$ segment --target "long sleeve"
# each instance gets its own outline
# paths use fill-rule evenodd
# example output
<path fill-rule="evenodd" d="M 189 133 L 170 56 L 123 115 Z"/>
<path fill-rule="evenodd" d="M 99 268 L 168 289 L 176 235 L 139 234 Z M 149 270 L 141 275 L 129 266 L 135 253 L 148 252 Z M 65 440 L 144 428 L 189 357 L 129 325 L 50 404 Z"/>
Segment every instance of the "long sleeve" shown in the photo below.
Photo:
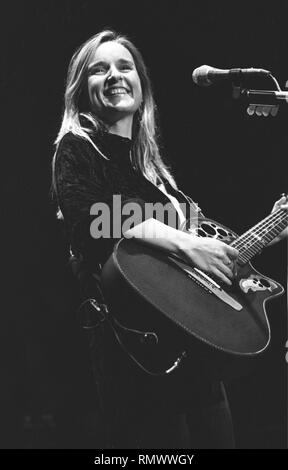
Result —
<path fill-rule="evenodd" d="M 121 238 L 124 232 L 147 219 L 152 217 L 177 229 L 180 225 L 179 214 L 168 196 L 140 173 L 132 167 L 130 156 L 131 140 L 111 134 L 107 134 L 100 139 L 93 141 L 107 158 L 103 157 L 89 141 L 78 136 L 68 133 L 62 139 L 58 147 L 55 159 L 55 184 L 58 203 L 62 211 L 72 247 L 82 254 L 91 265 L 105 262 L 113 250 L 115 242 Z M 168 183 L 168 191 L 181 202 L 186 218 L 189 218 L 191 213 L 195 214 L 195 205 L 180 191 L 174 190 Z M 152 209 L 149 214 L 146 203 L 160 204 L 160 211 Z M 101 215 L 101 207 L 105 211 Z"/>
<path fill-rule="evenodd" d="M 139 197 L 137 183 L 131 184 L 134 175 L 130 176 L 130 182 L 125 179 L 128 175 L 123 175 L 118 163 L 105 160 L 103 156 L 97 153 L 91 143 L 69 133 L 62 140 L 58 148 L 55 160 L 55 180 L 57 197 L 68 231 L 71 243 L 87 257 L 92 258 L 100 262 L 105 260 L 112 251 L 115 241 L 122 236 L 121 226 L 128 215 L 122 215 L 123 204 L 129 202 L 137 202 L 140 208 L 144 206 L 144 200 Z M 109 236 L 94 239 L 90 232 L 95 216 L 90 214 L 91 208 L 96 202 L 109 208 L 110 220 L 106 220 L 110 233 L 104 232 Z M 113 232 L 113 218 L 118 217 L 112 210 L 116 208 L 121 217 L 118 226 L 118 233 Z M 118 205 L 120 199 L 122 207 Z M 123 161 L 124 166 L 127 162 Z"/>

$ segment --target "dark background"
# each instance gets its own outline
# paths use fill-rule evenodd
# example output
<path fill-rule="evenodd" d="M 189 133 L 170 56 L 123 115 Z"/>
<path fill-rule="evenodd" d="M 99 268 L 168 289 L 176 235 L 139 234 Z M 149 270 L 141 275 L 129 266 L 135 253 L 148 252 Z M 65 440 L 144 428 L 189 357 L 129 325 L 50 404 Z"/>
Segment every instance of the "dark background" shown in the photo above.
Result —
<path fill-rule="evenodd" d="M 0 352 L 1 364 L 1 448 L 101 448 L 101 432 L 90 371 L 87 344 L 79 325 L 77 315 L 79 292 L 68 265 L 68 249 L 49 196 L 53 142 L 60 127 L 66 70 L 72 53 L 83 41 L 105 27 L 111 27 L 129 36 L 140 49 L 149 68 L 160 116 L 163 153 L 173 165 L 179 186 L 196 200 L 207 215 L 241 233 L 267 215 L 279 194 L 287 190 L 287 104 L 281 106 L 277 117 L 248 117 L 245 106 L 232 98 L 231 84 L 225 83 L 205 89 L 192 83 L 191 72 L 200 65 L 207 64 L 221 68 L 244 67 L 261 67 L 271 70 L 283 89 L 288 76 L 287 1 L 278 1 L 267 6 L 262 2 L 203 2 L 181 1 L 159 2 L 55 1 L 3 2 L 1 31 L 2 175 L 2 295 Z M 227 384 L 233 413 L 238 448 L 286 448 L 286 384 L 285 343 L 287 335 L 286 314 L 286 297 L 271 302 L 268 308 L 272 331 L 272 348 L 263 363 L 249 376 Z M 254 264 L 260 271 L 286 285 L 287 245 L 283 243 L 267 249 Z M 274 89 L 273 82 L 256 80 L 248 86 Z"/>

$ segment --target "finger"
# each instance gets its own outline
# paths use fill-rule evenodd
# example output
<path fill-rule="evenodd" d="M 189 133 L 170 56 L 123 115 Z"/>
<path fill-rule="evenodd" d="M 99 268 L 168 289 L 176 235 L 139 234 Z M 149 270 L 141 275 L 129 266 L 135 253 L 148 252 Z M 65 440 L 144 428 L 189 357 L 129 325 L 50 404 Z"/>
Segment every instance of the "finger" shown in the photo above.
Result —
<path fill-rule="evenodd" d="M 232 283 L 231 281 L 226 275 L 216 268 L 215 268 L 213 273 L 214 273 L 217 278 L 221 281 L 230 286 L 232 285 Z"/>
<path fill-rule="evenodd" d="M 224 275 L 230 279 L 233 279 L 234 275 L 233 274 L 234 267 L 234 263 L 230 262 L 230 265 L 228 266 L 224 264 L 217 266 L 217 269 L 221 271 Z"/>
<path fill-rule="evenodd" d="M 236 249 L 228 245 L 226 245 L 226 254 L 228 255 L 229 259 L 236 259 L 238 257 L 239 253 L 240 252 Z"/>
<path fill-rule="evenodd" d="M 280 209 L 283 210 L 287 210 L 288 208 L 288 203 L 286 199 L 287 198 L 284 198 L 280 200 L 275 203 L 272 210 L 272 213 Z"/>
<path fill-rule="evenodd" d="M 278 201 L 276 202 L 276 206 L 278 207 L 282 205 L 285 205 L 287 202 L 286 198 L 282 197 L 284 198 L 282 198 Z"/>
<path fill-rule="evenodd" d="M 287 200 L 286 196 L 282 196 L 281 198 L 276 201 L 273 207 L 277 206 L 275 207 L 277 207 L 282 204 L 284 204 L 288 201 Z"/>
<path fill-rule="evenodd" d="M 224 254 L 221 258 L 221 260 L 225 265 L 230 266 L 233 264 L 233 263 L 230 258 L 226 255 Z"/>
<path fill-rule="evenodd" d="M 233 269 L 235 262 L 231 260 L 231 259 L 224 255 L 223 257 L 222 255 L 221 261 L 223 264 L 223 265 L 227 267 L 231 270 L 233 270 Z"/>

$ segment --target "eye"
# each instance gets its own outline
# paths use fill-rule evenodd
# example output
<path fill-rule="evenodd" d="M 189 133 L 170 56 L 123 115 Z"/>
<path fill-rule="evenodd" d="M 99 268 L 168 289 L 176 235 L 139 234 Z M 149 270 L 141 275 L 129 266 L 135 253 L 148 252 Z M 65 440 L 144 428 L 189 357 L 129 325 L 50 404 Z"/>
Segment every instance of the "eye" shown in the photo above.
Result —
<path fill-rule="evenodd" d="M 133 70 L 133 65 L 131 64 L 123 64 L 118 68 L 122 71 L 128 71 Z"/>
<path fill-rule="evenodd" d="M 108 65 L 107 65 L 104 63 L 97 63 L 99 64 L 92 65 L 89 71 L 89 75 L 95 75 L 95 74 L 99 75 L 104 74 L 106 73 L 108 69 Z"/>
<path fill-rule="evenodd" d="M 106 67 L 102 65 L 97 65 L 99 66 L 95 66 L 92 70 L 91 73 L 96 74 L 105 74 L 107 70 L 107 68 Z"/>

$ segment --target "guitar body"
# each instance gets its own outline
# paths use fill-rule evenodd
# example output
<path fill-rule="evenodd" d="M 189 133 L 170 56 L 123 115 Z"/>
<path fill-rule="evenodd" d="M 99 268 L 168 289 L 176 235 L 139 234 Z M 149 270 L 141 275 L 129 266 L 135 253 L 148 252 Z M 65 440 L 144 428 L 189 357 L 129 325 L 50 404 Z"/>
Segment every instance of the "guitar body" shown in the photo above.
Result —
<path fill-rule="evenodd" d="M 166 371 L 178 361 L 184 373 L 190 374 L 194 373 L 223 378 L 244 373 L 266 350 L 270 342 L 270 328 L 264 305 L 268 300 L 282 294 L 284 290 L 280 284 L 256 271 L 250 263 L 238 267 L 237 277 L 231 287 L 221 285 L 206 274 L 190 266 L 159 251 L 129 239 L 121 239 L 116 246 L 113 253 L 103 268 L 102 281 L 110 312 L 122 330 L 121 339 L 122 346 L 143 369 L 153 374 Z M 239 236 L 220 224 L 209 219 L 201 219 L 195 229 L 191 225 L 188 231 L 195 235 L 213 237 L 229 244 Z"/>

